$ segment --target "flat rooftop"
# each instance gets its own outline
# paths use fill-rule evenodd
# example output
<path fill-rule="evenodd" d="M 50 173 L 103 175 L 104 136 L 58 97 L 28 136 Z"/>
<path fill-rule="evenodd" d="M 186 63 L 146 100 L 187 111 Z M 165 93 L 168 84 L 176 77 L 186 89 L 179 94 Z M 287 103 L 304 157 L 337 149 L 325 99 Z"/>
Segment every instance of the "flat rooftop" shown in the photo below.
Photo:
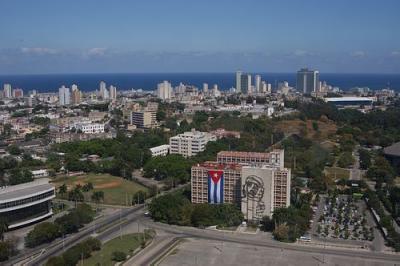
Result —
<path fill-rule="evenodd" d="M 393 156 L 397 156 L 400 157 L 400 142 L 398 142 L 394 144 L 385 148 L 384 149 L 384 153 L 387 155 Z"/>
<path fill-rule="evenodd" d="M 270 157 L 270 153 L 264 152 L 250 152 L 232 151 L 222 151 L 218 152 L 217 156 L 238 157 L 253 157 L 264 158 L 268 158 Z M 275 150 L 272 152 L 279 152 L 282 150 Z"/>
<path fill-rule="evenodd" d="M 350 96 L 348 97 L 337 97 L 325 98 L 323 99 L 327 102 L 337 102 L 354 101 L 376 101 L 376 99 L 372 97 L 360 97 Z"/>
<path fill-rule="evenodd" d="M 207 161 L 202 163 L 193 165 L 192 167 L 201 167 L 210 169 L 227 170 L 240 170 L 242 169 L 242 165 L 234 163 L 221 163 L 209 161 Z"/>
<path fill-rule="evenodd" d="M 9 201 L 16 198 L 21 198 L 28 197 L 33 194 L 39 193 L 43 191 L 49 190 L 53 188 L 54 190 L 54 185 L 48 183 L 48 179 L 40 179 L 32 182 L 30 182 L 18 185 L 0 188 L 0 202 L 3 201 Z"/>

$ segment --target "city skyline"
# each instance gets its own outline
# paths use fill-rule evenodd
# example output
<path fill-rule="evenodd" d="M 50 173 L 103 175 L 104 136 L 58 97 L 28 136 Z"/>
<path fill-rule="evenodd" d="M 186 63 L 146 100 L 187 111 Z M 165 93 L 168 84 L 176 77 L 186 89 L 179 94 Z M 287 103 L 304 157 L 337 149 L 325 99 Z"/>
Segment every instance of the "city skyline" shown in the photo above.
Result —
<path fill-rule="evenodd" d="M 43 1 L 31 2 L 1 1 L 0 8 L 5 11 L 0 20 L 0 33 L 3 37 L 0 46 L 0 74 L 92 73 L 219 72 L 233 72 L 240 69 L 250 72 L 292 72 L 305 66 L 326 73 L 400 73 L 400 37 L 395 32 L 400 20 L 396 13 L 400 6 L 399 1 L 363 1 L 361 6 L 358 2 L 339 1 L 322 3 L 318 1 L 297 2 L 289 1 L 247 1 L 241 4 L 231 1 L 194 1 L 188 5 L 186 1 L 148 1 L 144 2 L 110 1 Z"/>

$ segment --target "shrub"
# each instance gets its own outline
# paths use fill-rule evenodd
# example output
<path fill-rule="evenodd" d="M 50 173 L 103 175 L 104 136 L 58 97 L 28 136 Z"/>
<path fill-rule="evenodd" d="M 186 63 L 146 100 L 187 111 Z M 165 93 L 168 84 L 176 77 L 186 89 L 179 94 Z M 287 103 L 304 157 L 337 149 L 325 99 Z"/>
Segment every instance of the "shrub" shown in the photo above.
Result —
<path fill-rule="evenodd" d="M 52 223 L 48 222 L 44 222 L 35 226 L 34 229 L 29 232 L 27 236 L 25 241 L 25 245 L 28 247 L 34 247 L 41 244 L 46 243 L 48 243 L 60 236 L 60 229 L 59 225 Z"/>
<path fill-rule="evenodd" d="M 127 256 L 128 255 L 124 252 L 120 251 L 114 251 L 112 254 L 112 260 L 117 262 L 121 262 L 125 260 Z"/>

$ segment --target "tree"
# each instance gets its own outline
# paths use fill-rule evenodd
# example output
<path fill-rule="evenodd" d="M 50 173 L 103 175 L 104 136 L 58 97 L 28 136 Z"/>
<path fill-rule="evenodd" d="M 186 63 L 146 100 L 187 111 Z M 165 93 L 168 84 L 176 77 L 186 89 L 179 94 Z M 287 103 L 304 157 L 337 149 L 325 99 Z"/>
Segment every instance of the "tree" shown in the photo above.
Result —
<path fill-rule="evenodd" d="M 0 218 L 0 240 L 2 241 L 4 237 L 4 233 L 7 231 L 8 227 L 8 223 L 6 219 L 7 218 L 1 217 Z"/>
<path fill-rule="evenodd" d="M 62 198 L 67 192 L 67 187 L 65 183 L 64 183 L 58 188 L 58 192 Z"/>
<path fill-rule="evenodd" d="M 285 224 L 279 224 L 275 229 L 273 232 L 273 235 L 275 239 L 279 241 L 286 242 L 289 240 L 289 227 Z"/>
<path fill-rule="evenodd" d="M 343 168 L 347 168 L 351 166 L 354 162 L 354 158 L 351 152 L 347 151 L 341 154 L 338 161 L 338 166 Z"/>
<path fill-rule="evenodd" d="M 60 227 L 56 224 L 48 222 L 44 222 L 35 226 L 28 234 L 25 239 L 25 245 L 28 247 L 34 247 L 44 243 L 48 243 L 60 236 Z"/>
<path fill-rule="evenodd" d="M 92 200 L 98 204 L 102 201 L 104 200 L 104 192 L 102 191 L 97 191 L 93 192 L 93 193 L 91 197 Z"/>
<path fill-rule="evenodd" d="M 33 177 L 31 171 L 25 168 L 21 169 L 22 168 L 15 168 L 10 171 L 9 184 L 11 185 L 15 185 L 29 182 L 33 181 Z"/>
<path fill-rule="evenodd" d="M 89 182 L 85 184 L 84 184 L 82 188 L 83 191 L 86 192 L 87 192 L 94 189 L 93 183 Z"/>
<path fill-rule="evenodd" d="M 7 151 L 12 155 L 20 155 L 22 152 L 18 146 L 16 145 L 11 145 L 7 147 Z"/>

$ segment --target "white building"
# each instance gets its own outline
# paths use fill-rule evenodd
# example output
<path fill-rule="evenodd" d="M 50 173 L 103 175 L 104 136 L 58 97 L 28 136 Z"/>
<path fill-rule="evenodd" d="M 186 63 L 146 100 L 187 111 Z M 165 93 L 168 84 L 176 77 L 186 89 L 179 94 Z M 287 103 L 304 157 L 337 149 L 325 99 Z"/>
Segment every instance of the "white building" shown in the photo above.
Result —
<path fill-rule="evenodd" d="M 105 130 L 105 125 L 102 123 L 78 123 L 74 125 L 77 131 L 79 130 L 86 134 L 101 133 L 103 133 Z"/>
<path fill-rule="evenodd" d="M 111 85 L 109 88 L 110 99 L 112 100 L 116 100 L 117 98 L 117 89 L 116 87 Z"/>
<path fill-rule="evenodd" d="M 39 179 L 32 182 L 6 187 L 0 187 L 0 217 L 5 218 L 8 222 L 7 229 L 12 229 L 24 226 L 44 219 L 49 217 L 53 214 L 51 206 L 51 201 L 55 196 L 55 189 L 54 185 L 48 183 L 48 179 Z"/>
<path fill-rule="evenodd" d="M 172 98 L 173 90 L 171 83 L 170 83 L 167 81 L 163 81 L 163 83 L 159 83 L 157 86 L 157 90 L 156 93 L 157 97 L 163 100 L 167 100 L 171 98 Z"/>
<path fill-rule="evenodd" d="M 48 177 L 49 174 L 47 169 L 41 169 L 37 170 L 31 170 L 32 176 L 34 179 L 39 178 Z"/>
<path fill-rule="evenodd" d="M 261 76 L 259 75 L 255 75 L 255 93 L 257 93 L 261 92 Z"/>
<path fill-rule="evenodd" d="M 162 145 L 150 148 L 150 151 L 152 155 L 152 157 L 161 156 L 165 156 L 169 153 L 170 145 L 164 144 L 166 145 Z"/>
<path fill-rule="evenodd" d="M 70 89 L 64 86 L 64 85 L 60 88 L 59 89 L 59 105 L 63 106 L 65 105 L 69 105 L 70 103 L 71 96 L 70 93 Z"/>
<path fill-rule="evenodd" d="M 11 84 L 4 84 L 4 97 L 7 98 L 12 98 L 12 89 Z"/>
<path fill-rule="evenodd" d="M 190 157 L 195 155 L 205 150 L 206 144 L 210 141 L 216 141 L 217 137 L 207 132 L 202 132 L 192 129 L 191 131 L 180 134 L 176 136 L 170 138 L 170 154 L 180 154 L 186 157 Z"/>

